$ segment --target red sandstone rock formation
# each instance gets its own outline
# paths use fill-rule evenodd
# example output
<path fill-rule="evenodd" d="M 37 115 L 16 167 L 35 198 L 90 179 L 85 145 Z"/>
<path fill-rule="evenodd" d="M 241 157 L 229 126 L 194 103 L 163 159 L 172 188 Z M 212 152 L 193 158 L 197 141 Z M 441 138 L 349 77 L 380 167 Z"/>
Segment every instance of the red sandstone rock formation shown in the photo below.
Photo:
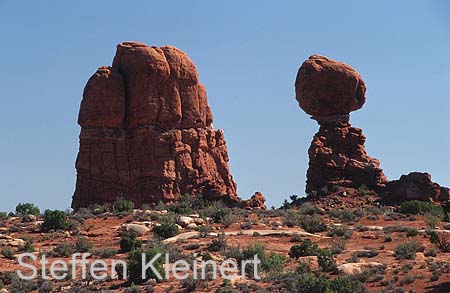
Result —
<path fill-rule="evenodd" d="M 384 186 L 387 180 L 379 166 L 379 161 L 368 156 L 364 148 L 365 138 L 360 129 L 352 127 L 349 122 L 349 113 L 362 107 L 365 101 L 365 85 L 360 75 L 350 66 L 322 56 L 314 55 L 304 62 L 298 72 L 295 85 L 296 89 L 296 98 L 301 108 L 314 119 L 318 121 L 320 128 L 319 132 L 315 135 L 309 149 L 309 167 L 307 173 L 307 180 L 306 191 L 309 193 L 327 186 L 336 185 L 346 187 L 357 187 L 364 185 L 375 190 Z"/>
<path fill-rule="evenodd" d="M 243 204 L 245 208 L 252 209 L 266 209 L 266 205 L 265 204 L 266 200 L 264 196 L 261 192 L 255 192 L 255 193 L 250 199 L 243 201 Z"/>
<path fill-rule="evenodd" d="M 185 53 L 174 47 L 151 47 L 135 41 L 118 44 L 112 67 L 100 67 L 89 80 L 84 90 L 78 122 L 81 127 L 79 152 L 76 163 L 77 175 L 76 189 L 73 198 L 72 207 L 76 209 L 96 203 L 105 203 L 113 201 L 119 197 L 125 197 L 134 201 L 136 205 L 148 204 L 177 199 L 179 195 L 187 193 L 194 195 L 199 194 L 209 199 L 223 199 L 233 202 L 239 201 L 236 192 L 236 187 L 228 167 L 228 154 L 223 132 L 212 128 L 213 117 L 207 101 L 205 88 L 199 82 L 198 74 L 194 64 Z"/>
<path fill-rule="evenodd" d="M 423 200 L 446 201 L 450 200 L 450 189 L 446 187 L 441 187 L 439 184 L 432 182 L 430 173 L 412 172 L 407 175 L 402 175 L 399 180 L 394 180 L 387 183 L 385 190 L 386 195 L 390 198 L 400 200 Z"/>

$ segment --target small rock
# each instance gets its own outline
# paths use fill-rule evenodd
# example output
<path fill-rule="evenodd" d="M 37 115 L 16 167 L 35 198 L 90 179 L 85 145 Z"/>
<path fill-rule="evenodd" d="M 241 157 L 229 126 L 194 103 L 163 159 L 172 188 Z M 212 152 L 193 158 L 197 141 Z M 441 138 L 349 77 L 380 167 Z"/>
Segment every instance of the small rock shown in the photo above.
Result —
<path fill-rule="evenodd" d="M 142 236 L 146 234 L 151 230 L 144 225 L 140 224 L 124 224 L 123 226 L 122 224 L 122 229 L 128 231 L 132 231 L 139 235 L 140 236 Z"/>
<path fill-rule="evenodd" d="M 192 230 L 197 230 L 198 228 L 197 224 L 193 223 L 192 223 L 188 225 L 187 224 L 186 228 Z"/>
<path fill-rule="evenodd" d="M 205 223 L 205 221 L 201 218 L 195 218 L 194 221 L 195 224 L 200 225 L 204 225 Z"/>
<path fill-rule="evenodd" d="M 183 227 L 187 227 L 190 224 L 194 223 L 194 219 L 191 217 L 183 216 L 179 216 L 177 220 L 177 224 L 178 224 Z"/>

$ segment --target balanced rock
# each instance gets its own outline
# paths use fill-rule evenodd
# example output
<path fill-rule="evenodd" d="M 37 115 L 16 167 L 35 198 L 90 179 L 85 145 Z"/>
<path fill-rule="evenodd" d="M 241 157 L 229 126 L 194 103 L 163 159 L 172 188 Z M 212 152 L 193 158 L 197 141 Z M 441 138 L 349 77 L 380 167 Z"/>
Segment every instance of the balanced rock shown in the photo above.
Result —
<path fill-rule="evenodd" d="M 243 201 L 244 205 L 245 208 L 252 209 L 266 209 L 266 205 L 265 204 L 266 200 L 264 196 L 261 192 L 255 192 L 255 193 L 250 199 Z"/>
<path fill-rule="evenodd" d="M 138 42 L 125 42 L 118 45 L 112 67 L 106 66 L 100 67 L 88 81 L 84 91 L 79 113 L 78 123 L 81 127 L 79 152 L 76 163 L 77 175 L 76 189 L 73 197 L 72 208 L 77 209 L 97 203 L 109 203 L 122 196 L 131 200 L 137 205 L 176 200 L 181 194 L 201 195 L 208 199 L 221 199 L 232 202 L 238 202 L 235 184 L 228 168 L 228 154 L 223 132 L 212 127 L 213 118 L 207 99 L 205 88 L 200 84 L 196 67 L 185 53 L 174 47 L 151 47 Z"/>
<path fill-rule="evenodd" d="M 318 121 L 320 128 L 314 137 L 308 152 L 309 156 L 309 167 L 307 173 L 306 191 L 309 193 L 324 187 L 337 186 L 356 188 L 365 185 L 373 190 L 383 187 L 387 181 L 380 167 L 380 162 L 376 159 L 369 157 L 364 148 L 365 138 L 361 129 L 352 127 L 349 122 L 349 113 L 361 108 L 365 101 L 365 83 L 359 74 L 349 65 L 318 55 L 313 55 L 304 62 L 298 72 L 295 85 L 296 89 L 296 98 L 301 108 L 314 119 Z"/>
<path fill-rule="evenodd" d="M 311 55 L 301 66 L 298 72 L 295 85 L 296 91 L 296 98 L 301 108 L 308 114 L 314 117 L 323 117 L 341 114 L 346 114 L 361 108 L 365 102 L 365 98 L 366 86 L 361 76 L 350 66 L 344 63 L 335 61 L 326 57 L 318 55 Z"/>
<path fill-rule="evenodd" d="M 431 175 L 428 173 L 412 172 L 407 175 L 402 175 L 399 180 L 393 180 L 387 183 L 385 190 L 385 194 L 390 198 L 400 200 L 423 200 L 444 201 L 448 201 L 450 198 L 450 189 L 446 187 L 443 187 L 431 180 Z"/>

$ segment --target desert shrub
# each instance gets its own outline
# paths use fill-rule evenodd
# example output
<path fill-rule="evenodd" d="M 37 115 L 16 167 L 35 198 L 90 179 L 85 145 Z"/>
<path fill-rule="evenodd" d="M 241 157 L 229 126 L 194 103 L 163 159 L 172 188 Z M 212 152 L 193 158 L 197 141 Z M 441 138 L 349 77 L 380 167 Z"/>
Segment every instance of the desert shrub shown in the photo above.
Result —
<path fill-rule="evenodd" d="M 125 253 L 138 249 L 140 249 L 142 245 L 142 241 L 137 238 L 137 234 L 134 232 L 130 232 L 126 231 L 122 233 L 121 238 L 119 243 L 120 247 L 120 251 L 121 253 Z"/>
<path fill-rule="evenodd" d="M 407 232 L 405 231 L 409 228 L 402 226 L 397 225 L 395 226 L 389 226 L 383 227 L 383 232 L 387 234 L 391 234 L 395 232 Z"/>
<path fill-rule="evenodd" d="M 435 243 L 441 252 L 450 252 L 450 242 L 448 236 L 444 234 L 443 233 L 440 237 L 439 234 Z"/>
<path fill-rule="evenodd" d="M 318 207 L 313 205 L 309 203 L 303 203 L 299 208 L 298 212 L 303 215 L 313 215 L 319 213 L 319 211 Z"/>
<path fill-rule="evenodd" d="M 38 207 L 31 203 L 19 203 L 16 207 L 16 214 L 22 216 L 30 215 L 39 216 L 40 214 L 40 210 Z"/>
<path fill-rule="evenodd" d="M 393 238 L 392 239 L 392 235 L 388 234 L 384 236 L 384 242 L 392 242 Z"/>
<path fill-rule="evenodd" d="M 345 226 L 335 225 L 328 231 L 327 236 L 332 237 L 342 237 L 345 239 L 350 239 L 352 235 L 352 231 Z"/>
<path fill-rule="evenodd" d="M 358 280 L 352 276 L 340 276 L 332 280 L 328 280 L 325 276 L 312 274 L 313 273 L 297 273 L 286 276 L 282 281 L 283 288 L 289 292 L 300 292 L 323 293 L 360 293 L 366 291 L 363 284 Z"/>
<path fill-rule="evenodd" d="M 418 235 L 418 230 L 414 228 L 407 228 L 406 232 L 406 236 L 409 237 L 413 237 Z"/>
<path fill-rule="evenodd" d="M 142 271 L 143 263 L 142 254 L 145 254 L 146 258 L 146 262 L 148 262 L 159 253 L 163 253 L 165 252 L 156 247 L 151 247 L 145 250 L 135 250 L 131 251 L 128 257 L 127 266 L 128 270 L 128 277 L 129 281 L 135 284 L 140 284 L 145 282 L 150 279 L 155 279 L 158 281 L 160 281 L 155 273 L 152 269 L 147 270 L 144 274 L 144 278 L 142 278 Z M 153 265 L 157 272 L 164 278 L 164 270 L 163 265 L 164 261 L 164 257 L 160 256 L 153 264 Z"/>
<path fill-rule="evenodd" d="M 199 234 L 199 237 L 204 238 L 206 238 L 207 237 L 210 232 L 211 234 L 212 228 L 209 226 L 203 225 L 205 226 L 200 226 L 198 230 Z"/>
<path fill-rule="evenodd" d="M 400 260 L 405 259 L 411 259 L 409 260 L 415 259 L 416 255 L 417 248 L 418 244 L 414 241 L 410 241 L 408 242 L 402 243 L 396 246 L 394 252 L 394 256 L 398 259 Z"/>
<path fill-rule="evenodd" d="M 365 196 L 371 191 L 367 188 L 367 186 L 363 184 L 364 185 L 361 185 L 358 189 L 358 195 Z"/>
<path fill-rule="evenodd" d="M 301 244 L 297 245 L 293 245 L 290 249 L 289 256 L 292 258 L 298 259 L 299 257 L 306 256 L 310 256 L 315 255 L 318 250 L 318 246 L 310 240 L 306 239 L 307 240 L 303 240 Z"/>
<path fill-rule="evenodd" d="M 262 269 L 267 272 L 271 275 L 275 275 L 281 273 L 287 260 L 287 257 L 283 254 L 279 254 L 272 251 L 273 252 L 265 253 L 265 254 L 262 260 Z"/>
<path fill-rule="evenodd" d="M 131 201 L 124 198 L 118 198 L 112 205 L 113 212 L 118 213 L 127 213 L 132 211 L 134 207 L 134 203 Z"/>
<path fill-rule="evenodd" d="M 440 222 L 440 218 L 434 215 L 427 214 L 425 217 L 425 221 L 430 229 L 436 229 Z"/>
<path fill-rule="evenodd" d="M 4 219 L 8 218 L 8 213 L 6 212 L 0 212 L 0 220 L 4 220 Z"/>
<path fill-rule="evenodd" d="M 42 225 L 41 224 L 41 229 L 43 232 L 47 232 L 51 230 L 63 230 L 67 229 L 68 226 L 67 217 L 66 213 L 64 211 L 56 210 L 46 210 L 44 214 L 44 221 Z"/>
<path fill-rule="evenodd" d="M 317 257 L 318 263 L 320 267 L 323 271 L 330 271 L 334 268 L 336 264 L 333 256 L 332 253 L 329 249 L 325 248 L 323 249 L 319 248 L 316 253 Z"/>
<path fill-rule="evenodd" d="M 345 222 L 350 222 L 355 220 L 355 215 L 349 210 L 346 209 L 342 210 L 333 210 L 329 213 L 331 217 L 339 219 Z"/>
<path fill-rule="evenodd" d="M 92 251 L 92 254 L 101 258 L 109 258 L 116 255 L 117 254 L 117 250 L 111 248 L 105 247 L 103 247 Z"/>
<path fill-rule="evenodd" d="M 19 293 L 32 292 L 38 289 L 38 287 L 33 281 L 29 280 L 24 280 L 22 279 L 15 273 L 10 276 L 10 279 L 9 292 Z"/>
<path fill-rule="evenodd" d="M 54 288 L 53 290 L 53 285 L 50 281 L 46 281 L 42 283 L 38 290 L 38 293 L 46 293 L 53 292 Z"/>
<path fill-rule="evenodd" d="M 300 226 L 307 232 L 311 233 L 322 232 L 326 230 L 327 228 L 325 223 L 323 223 L 320 217 L 316 215 L 312 215 L 314 216 L 302 216 L 300 219 Z"/>
<path fill-rule="evenodd" d="M 297 233 L 294 233 L 291 235 L 290 242 L 301 242 L 302 240 L 302 239 L 301 235 Z"/>
<path fill-rule="evenodd" d="M 184 249 L 189 250 L 195 250 L 200 248 L 200 244 L 196 243 L 191 243 L 187 244 L 184 248 Z"/>
<path fill-rule="evenodd" d="M 18 250 L 21 252 L 31 253 L 35 251 L 35 249 L 33 243 L 33 239 L 29 237 L 25 237 L 22 239 L 26 242 L 25 243 L 24 245 L 19 247 Z"/>
<path fill-rule="evenodd" d="M 59 257 L 68 257 L 73 253 L 73 249 L 74 250 L 72 245 L 68 243 L 59 243 L 53 250 L 53 252 L 54 256 Z"/>
<path fill-rule="evenodd" d="M 161 239 L 165 239 L 176 236 L 179 232 L 179 229 L 176 223 L 169 219 L 165 219 L 160 225 L 154 227 L 153 229 L 153 233 L 155 237 Z"/>
<path fill-rule="evenodd" d="M 284 217 L 283 218 L 283 224 L 287 226 L 288 227 L 293 227 L 297 225 L 298 225 L 300 217 L 299 213 L 297 211 L 293 210 L 287 210 Z"/>
<path fill-rule="evenodd" d="M 180 280 L 181 286 L 181 288 L 184 288 L 183 292 L 194 292 L 199 284 L 200 280 L 192 277 L 191 276 L 181 281 Z"/>
<path fill-rule="evenodd" d="M 428 214 L 438 216 L 442 216 L 443 214 L 443 210 L 440 206 L 436 206 L 429 202 L 421 201 L 417 200 L 413 200 L 411 201 L 405 201 L 401 203 L 400 208 L 400 212 L 405 214 L 422 215 Z"/>
<path fill-rule="evenodd" d="M 93 247 L 93 243 L 87 240 L 84 236 L 79 236 L 81 237 L 78 237 L 75 243 L 75 251 L 81 253 L 85 253 L 90 252 Z"/>
<path fill-rule="evenodd" d="M 177 214 L 184 215 L 186 215 L 194 213 L 194 201 L 190 194 L 184 194 L 175 202 L 171 204 L 168 208 L 168 210 Z"/>
<path fill-rule="evenodd" d="M 331 250 L 332 254 L 339 254 L 345 250 L 346 244 L 345 240 L 339 239 L 335 239 L 337 240 L 332 241 L 331 246 Z"/>
<path fill-rule="evenodd" d="M 223 202 L 219 201 L 213 201 L 201 211 L 200 210 L 200 214 L 204 217 L 208 217 L 212 218 L 215 223 L 222 223 L 223 220 L 226 215 L 230 214 L 230 210 Z"/>
<path fill-rule="evenodd" d="M 425 251 L 424 256 L 427 257 L 435 257 L 437 256 L 437 252 L 436 248 L 430 248 L 426 253 Z"/>
<path fill-rule="evenodd" d="M 9 248 L 6 248 L 2 250 L 1 253 L 2 254 L 4 258 L 11 260 L 14 260 L 15 258 L 15 251 L 13 249 Z"/>
<path fill-rule="evenodd" d="M 224 233 L 220 233 L 217 238 L 214 238 L 208 246 L 208 250 L 212 252 L 223 251 L 227 248 L 227 241 Z"/>

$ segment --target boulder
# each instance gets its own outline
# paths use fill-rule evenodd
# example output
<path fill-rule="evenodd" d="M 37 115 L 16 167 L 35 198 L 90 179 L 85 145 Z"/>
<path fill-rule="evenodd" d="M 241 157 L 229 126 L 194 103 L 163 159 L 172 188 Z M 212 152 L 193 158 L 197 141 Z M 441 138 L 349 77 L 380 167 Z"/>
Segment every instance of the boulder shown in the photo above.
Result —
<path fill-rule="evenodd" d="M 300 106 L 306 113 L 315 117 L 330 116 L 340 114 L 346 114 L 359 109 L 364 105 L 366 98 L 365 96 L 366 88 L 364 81 L 357 71 L 347 64 L 333 60 L 324 56 L 316 55 L 312 55 L 303 63 L 298 71 L 295 84 L 296 92 L 296 98 Z"/>
<path fill-rule="evenodd" d="M 142 224 L 137 224 L 134 223 L 130 224 L 126 224 L 122 225 L 122 230 L 135 232 L 138 236 L 142 236 L 147 234 L 150 230 L 146 225 Z"/>
<path fill-rule="evenodd" d="M 250 199 L 243 201 L 244 205 L 245 208 L 256 209 L 266 209 L 265 201 L 266 201 L 265 197 L 264 196 L 261 192 L 255 192 L 255 193 Z"/>
<path fill-rule="evenodd" d="M 372 268 L 381 268 L 385 266 L 386 265 L 381 263 L 375 262 L 367 262 L 365 263 L 350 263 L 342 264 L 337 266 L 337 271 L 339 274 L 348 275 L 360 273 L 365 269 Z"/>
<path fill-rule="evenodd" d="M 177 224 L 184 228 L 185 227 L 186 227 L 190 224 L 194 223 L 194 219 L 190 217 L 184 216 L 180 216 L 179 218 L 178 216 L 176 223 L 177 221 Z"/>
<path fill-rule="evenodd" d="M 428 173 L 412 172 L 407 175 L 402 175 L 399 180 L 395 180 L 388 182 L 384 191 L 387 197 L 398 200 L 423 200 L 444 201 L 448 201 L 450 198 L 450 189 L 446 187 L 443 187 L 432 181 L 431 175 Z"/>

